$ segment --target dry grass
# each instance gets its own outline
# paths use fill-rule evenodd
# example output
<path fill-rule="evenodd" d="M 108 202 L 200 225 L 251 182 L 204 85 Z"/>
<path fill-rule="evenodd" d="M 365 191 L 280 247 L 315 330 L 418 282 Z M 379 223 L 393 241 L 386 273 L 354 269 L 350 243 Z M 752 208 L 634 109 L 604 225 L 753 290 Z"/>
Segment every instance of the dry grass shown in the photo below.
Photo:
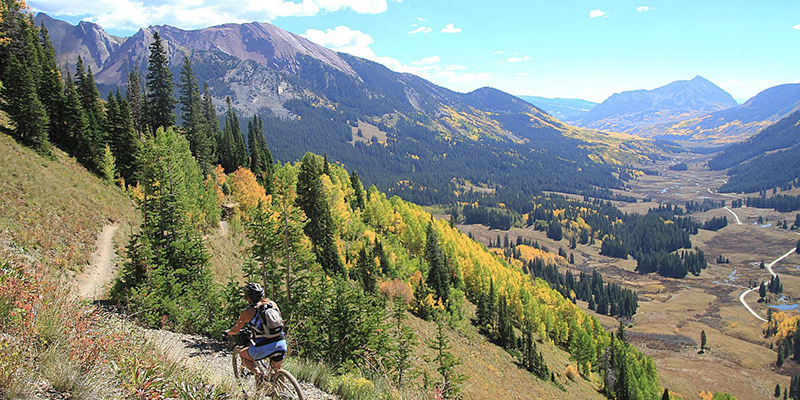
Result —
<path fill-rule="evenodd" d="M 386 143 L 387 137 L 386 132 L 381 131 L 377 126 L 367 123 L 363 121 L 358 121 L 358 127 L 351 127 L 352 139 L 351 143 L 355 144 L 357 142 L 365 142 L 369 143 L 375 137 L 379 143 Z M 361 136 L 358 135 L 359 130 L 361 132 Z"/>
<path fill-rule="evenodd" d="M 548 343 L 539 343 L 538 347 L 550 369 L 555 372 L 557 382 L 567 390 L 563 392 L 557 384 L 539 379 L 534 375 L 518 366 L 515 359 L 506 351 L 490 343 L 469 323 L 454 329 L 446 329 L 452 347 L 451 352 L 463 362 L 456 368 L 457 372 L 469 376 L 464 385 L 465 399 L 515 399 L 519 398 L 542 399 L 568 398 L 573 399 L 601 399 L 605 397 L 598 393 L 599 383 L 579 378 L 572 382 L 563 375 L 564 370 L 570 363 L 568 353 Z M 422 359 L 415 365 L 432 377 L 437 377 L 436 368 L 422 361 L 433 357 L 433 352 L 424 345 L 424 340 L 433 338 L 436 331 L 435 323 L 425 321 L 410 315 L 408 323 L 420 337 L 420 343 L 415 354 Z M 469 306 L 465 316 L 467 320 L 474 318 L 474 307 Z"/>
<path fill-rule="evenodd" d="M 4 134 L 0 134 L 0 215 L 0 246 L 12 249 L 18 254 L 31 256 L 43 263 L 61 270 L 80 271 L 89 259 L 96 236 L 105 224 L 115 221 L 136 221 L 137 214 L 130 200 L 121 189 L 104 183 L 101 179 L 89 173 L 74 160 L 57 150 L 54 160 L 41 157 L 29 149 L 16 143 L 13 139 Z"/>
<path fill-rule="evenodd" d="M 238 222 L 221 221 L 219 228 L 210 232 L 205 238 L 205 242 L 208 251 L 211 256 L 210 262 L 215 282 L 224 284 L 232 274 L 237 277 L 241 276 L 242 267 L 243 263 L 247 260 L 251 243 Z"/>

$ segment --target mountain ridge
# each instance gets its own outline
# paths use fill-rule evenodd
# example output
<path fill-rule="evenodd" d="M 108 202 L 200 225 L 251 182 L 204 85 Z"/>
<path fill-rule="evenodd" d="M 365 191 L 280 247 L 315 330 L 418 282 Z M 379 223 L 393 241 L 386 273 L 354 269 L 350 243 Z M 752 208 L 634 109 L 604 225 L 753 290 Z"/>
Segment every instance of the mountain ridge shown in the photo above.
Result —
<path fill-rule="evenodd" d="M 731 95 L 698 74 L 693 79 L 676 81 L 652 90 L 638 90 L 616 93 L 581 116 L 568 119 L 568 121 L 580 127 L 630 133 L 636 133 L 640 130 L 649 126 L 688 119 L 738 105 Z"/>
<path fill-rule="evenodd" d="M 654 151 L 654 144 L 629 135 L 609 134 L 567 125 L 536 107 L 507 93 L 491 88 L 482 88 L 469 93 L 458 93 L 411 74 L 394 72 L 379 63 L 327 49 L 272 25 L 263 23 L 224 24 L 192 31 L 166 26 L 155 26 L 141 29 L 127 39 L 108 56 L 97 59 L 94 75 L 102 94 L 126 85 L 129 69 L 145 70 L 153 32 L 159 30 L 175 80 L 186 56 L 191 62 L 194 73 L 202 87 L 206 82 L 218 115 L 225 111 L 227 97 L 240 116 L 261 115 L 265 120 L 267 142 L 279 160 L 295 160 L 308 151 L 324 154 L 359 171 L 365 181 L 423 203 L 451 201 L 458 180 L 493 186 L 522 188 L 531 193 L 544 189 L 597 194 L 607 188 L 620 188 L 624 185 L 615 175 L 623 165 L 634 164 L 647 159 L 646 153 Z M 385 137 L 379 147 L 355 138 L 359 123 L 367 123 L 379 129 Z M 65 49 L 73 55 L 62 55 L 67 67 L 85 48 L 81 31 L 73 27 L 67 34 L 81 39 Z M 526 178 L 508 173 L 513 167 L 525 172 Z M 375 168 L 388 160 L 394 165 L 392 169 Z M 55 24 L 51 18 L 39 15 L 39 19 L 46 24 Z M 567 181 L 560 176 L 569 171 L 573 176 Z"/>
<path fill-rule="evenodd" d="M 783 118 L 800 109 L 800 84 L 782 84 L 764 90 L 739 106 L 715 112 L 699 117 L 679 122 L 654 126 L 640 130 L 637 134 L 644 137 L 703 142 L 714 145 L 728 144 L 745 140 Z"/>

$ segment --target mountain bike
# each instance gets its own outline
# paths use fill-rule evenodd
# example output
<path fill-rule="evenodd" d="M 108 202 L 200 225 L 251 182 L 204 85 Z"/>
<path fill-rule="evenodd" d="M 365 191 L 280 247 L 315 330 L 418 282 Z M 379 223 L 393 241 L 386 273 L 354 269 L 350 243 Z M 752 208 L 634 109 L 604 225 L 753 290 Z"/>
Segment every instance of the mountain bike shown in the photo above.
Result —
<path fill-rule="evenodd" d="M 255 345 L 252 330 L 244 327 L 239 334 L 232 336 L 236 344 L 232 356 L 232 364 L 235 377 L 241 390 L 246 398 L 266 398 L 286 400 L 305 400 L 298 382 L 290 372 L 282 368 L 276 370 L 269 361 L 269 357 L 255 362 L 255 374 L 244 366 L 240 354 L 246 347 Z"/>

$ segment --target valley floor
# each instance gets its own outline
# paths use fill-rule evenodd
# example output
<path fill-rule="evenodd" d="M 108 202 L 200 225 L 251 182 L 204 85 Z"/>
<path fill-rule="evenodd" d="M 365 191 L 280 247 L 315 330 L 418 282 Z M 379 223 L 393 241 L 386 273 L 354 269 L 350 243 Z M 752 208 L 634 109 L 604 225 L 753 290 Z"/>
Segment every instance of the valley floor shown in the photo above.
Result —
<path fill-rule="evenodd" d="M 773 210 L 744 207 L 731 209 L 742 222 L 738 225 L 730 211 L 721 208 L 691 215 L 699 222 L 715 217 L 727 216 L 730 225 L 716 232 L 701 230 L 699 234 L 691 237 L 693 244 L 705 252 L 710 265 L 698 278 L 690 275 L 683 279 L 664 278 L 654 274 L 642 275 L 634 272 L 636 261 L 610 258 L 599 254 L 599 246 L 578 245 L 574 252 L 576 265 L 561 267 L 589 272 L 596 268 L 608 281 L 619 282 L 639 293 L 639 308 L 628 331 L 631 342 L 656 361 L 662 385 L 687 399 L 696 398 L 702 390 L 728 392 L 740 399 L 771 399 L 776 383 L 788 388 L 790 376 L 800 370 L 788 362 L 781 368 L 775 367 L 777 353 L 769 347 L 773 340 L 762 338 L 762 321 L 754 317 L 738 299 L 745 290 L 771 278 L 770 272 L 757 266 L 763 259 L 767 265 L 792 250 L 800 237 L 797 232 L 776 228 L 775 223 L 785 220 L 794 221 L 795 213 L 779 213 Z M 700 201 L 704 198 L 731 201 L 736 195 L 716 193 L 716 189 L 728 177 L 722 172 L 710 171 L 704 166 L 708 156 L 683 155 L 679 159 L 662 162 L 651 168 L 661 172 L 661 176 L 644 176 L 630 183 L 631 191 L 625 193 L 639 198 L 650 197 L 653 202 L 615 203 L 625 212 L 642 212 L 664 201 L 682 205 L 689 200 Z M 774 295 L 770 304 L 758 303 L 758 292 L 747 295 L 746 301 L 757 315 L 767 319 L 767 305 L 792 305 L 800 303 L 800 255 L 792 253 L 773 265 L 784 286 L 784 299 Z M 459 229 L 485 244 L 506 232 L 510 242 L 521 236 L 548 246 L 553 253 L 560 247 L 568 248 L 568 241 L 555 242 L 546 238 L 545 232 L 516 228 L 503 232 L 476 225 L 460 225 Z M 709 351 L 698 355 L 701 330 L 707 332 Z M 605 316 L 598 316 L 606 329 L 616 329 L 618 320 Z M 680 161 L 689 164 L 688 171 L 670 171 L 666 167 Z M 729 259 L 731 264 L 718 264 L 714 262 L 720 254 Z M 586 303 L 578 301 L 580 306 L 591 313 Z M 764 223 L 757 224 L 760 216 Z"/>

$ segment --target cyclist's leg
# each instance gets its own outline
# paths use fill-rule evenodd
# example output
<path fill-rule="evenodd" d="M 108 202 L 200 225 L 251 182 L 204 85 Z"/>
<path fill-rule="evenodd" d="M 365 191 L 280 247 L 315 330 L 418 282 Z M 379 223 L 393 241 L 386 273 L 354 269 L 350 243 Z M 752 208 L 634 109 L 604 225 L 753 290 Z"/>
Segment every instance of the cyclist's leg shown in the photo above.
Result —
<path fill-rule="evenodd" d="M 249 353 L 249 349 L 252 347 L 249 347 L 245 348 L 239 353 L 242 360 L 243 365 L 249 370 L 254 373 L 255 373 L 255 366 L 254 361 L 250 354 Z"/>

